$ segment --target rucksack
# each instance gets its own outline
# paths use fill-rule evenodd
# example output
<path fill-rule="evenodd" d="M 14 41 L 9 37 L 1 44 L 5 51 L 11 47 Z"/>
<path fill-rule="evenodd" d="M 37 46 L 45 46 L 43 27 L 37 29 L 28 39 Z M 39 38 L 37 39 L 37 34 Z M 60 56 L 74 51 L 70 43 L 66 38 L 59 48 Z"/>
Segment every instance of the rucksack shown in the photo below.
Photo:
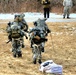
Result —
<path fill-rule="evenodd" d="M 43 3 L 43 5 L 47 5 L 51 3 L 50 2 L 49 0 L 44 0 Z"/>
<path fill-rule="evenodd" d="M 34 22 L 35 27 L 40 28 L 40 30 L 42 30 L 46 33 L 47 32 L 47 28 L 48 28 L 46 23 L 44 19 L 38 19 L 38 20 Z"/>
<path fill-rule="evenodd" d="M 11 25 L 11 38 L 19 38 L 20 36 L 20 31 L 21 33 L 20 28 L 18 25 L 17 25 Z"/>
<path fill-rule="evenodd" d="M 39 44 L 46 41 L 48 40 L 44 37 L 42 37 L 40 32 L 42 32 L 38 29 L 35 29 L 34 32 L 33 36 L 34 36 L 32 39 L 35 44 Z"/>

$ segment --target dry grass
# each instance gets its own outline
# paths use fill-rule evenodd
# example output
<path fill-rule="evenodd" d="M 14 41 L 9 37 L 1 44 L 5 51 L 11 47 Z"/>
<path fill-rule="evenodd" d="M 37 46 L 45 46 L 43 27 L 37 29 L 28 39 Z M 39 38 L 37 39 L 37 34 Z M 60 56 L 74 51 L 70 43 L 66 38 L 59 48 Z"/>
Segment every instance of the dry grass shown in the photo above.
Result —
<path fill-rule="evenodd" d="M 46 60 L 50 59 L 54 60 L 54 62 L 59 64 L 63 66 L 63 75 L 76 75 L 76 23 L 47 23 L 52 32 L 52 40 L 50 34 L 49 34 L 47 38 L 48 38 L 48 40 L 45 45 L 45 53 L 42 53 L 42 61 L 46 61 Z M 0 75 L 46 75 L 40 72 L 39 71 L 39 66 L 38 62 L 35 66 L 32 62 L 32 52 L 30 47 L 30 43 L 28 39 L 27 41 L 25 38 L 25 46 L 26 46 L 23 50 L 22 48 L 23 57 L 21 58 L 13 58 L 12 53 L 10 51 L 11 47 L 11 43 L 7 44 L 5 43 L 7 39 L 7 35 L 5 30 L 6 28 L 6 24 L 0 24 Z M 33 25 L 32 23 L 28 23 L 30 28 L 30 26 L 34 26 Z M 53 41 L 53 46 L 52 44 Z M 54 45 L 54 50 L 53 48 Z"/>

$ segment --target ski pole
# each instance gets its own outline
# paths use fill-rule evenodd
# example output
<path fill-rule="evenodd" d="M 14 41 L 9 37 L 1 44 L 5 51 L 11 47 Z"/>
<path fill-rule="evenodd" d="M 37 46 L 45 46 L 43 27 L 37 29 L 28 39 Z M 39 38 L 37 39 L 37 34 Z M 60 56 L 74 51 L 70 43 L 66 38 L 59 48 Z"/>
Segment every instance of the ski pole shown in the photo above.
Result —
<path fill-rule="evenodd" d="M 50 34 L 52 43 L 52 47 L 54 51 L 54 44 L 51 32 Z"/>

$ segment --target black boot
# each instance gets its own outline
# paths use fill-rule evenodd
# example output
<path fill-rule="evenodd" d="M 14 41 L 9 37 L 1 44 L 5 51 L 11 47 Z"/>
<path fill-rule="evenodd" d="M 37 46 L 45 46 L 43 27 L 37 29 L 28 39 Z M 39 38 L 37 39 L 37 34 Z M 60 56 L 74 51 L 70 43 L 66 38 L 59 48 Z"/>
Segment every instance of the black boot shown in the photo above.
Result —
<path fill-rule="evenodd" d="M 16 57 L 16 51 L 13 51 L 13 57 L 17 58 Z"/>
<path fill-rule="evenodd" d="M 63 16 L 63 18 L 64 20 L 65 16 Z"/>
<path fill-rule="evenodd" d="M 44 52 L 44 47 L 43 48 L 42 46 L 41 51 Z"/>
<path fill-rule="evenodd" d="M 35 60 L 34 58 L 33 63 L 36 64 L 36 59 Z"/>
<path fill-rule="evenodd" d="M 23 49 L 25 47 L 23 43 L 22 46 Z"/>
<path fill-rule="evenodd" d="M 41 59 L 39 59 L 38 62 L 40 65 L 42 63 Z"/>
<path fill-rule="evenodd" d="M 14 55 L 12 56 L 16 58 L 16 54 L 12 54 Z"/>
<path fill-rule="evenodd" d="M 68 16 L 67 19 L 70 19 Z"/>
<path fill-rule="evenodd" d="M 20 50 L 18 53 L 18 57 L 22 57 L 22 54 Z"/>

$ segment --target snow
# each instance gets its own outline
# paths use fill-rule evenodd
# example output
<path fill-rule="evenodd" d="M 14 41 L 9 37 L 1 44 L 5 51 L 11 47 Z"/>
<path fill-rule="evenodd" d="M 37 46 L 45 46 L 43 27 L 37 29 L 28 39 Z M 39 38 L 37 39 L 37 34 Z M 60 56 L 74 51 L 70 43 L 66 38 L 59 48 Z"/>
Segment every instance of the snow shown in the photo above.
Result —
<path fill-rule="evenodd" d="M 46 21 L 49 22 L 76 22 L 76 14 L 75 13 L 71 13 L 70 16 L 71 19 L 63 19 L 63 14 L 60 14 L 60 15 L 56 13 L 50 13 L 50 18 Z M 33 22 L 37 20 L 39 18 L 43 19 L 42 18 L 44 17 L 43 13 L 35 13 L 28 12 L 24 13 L 25 15 L 25 17 L 24 17 L 27 22 Z M 14 15 L 19 13 L 13 13 L 15 14 L 9 13 L 5 14 L 1 13 L 0 15 L 0 19 L 3 20 L 9 20 L 9 21 L 14 19 Z"/>
<path fill-rule="evenodd" d="M 0 17 L 0 19 L 5 20 L 9 19 L 13 19 L 14 17 L 14 15 L 12 14 L 2 14 L 1 12 Z"/>

